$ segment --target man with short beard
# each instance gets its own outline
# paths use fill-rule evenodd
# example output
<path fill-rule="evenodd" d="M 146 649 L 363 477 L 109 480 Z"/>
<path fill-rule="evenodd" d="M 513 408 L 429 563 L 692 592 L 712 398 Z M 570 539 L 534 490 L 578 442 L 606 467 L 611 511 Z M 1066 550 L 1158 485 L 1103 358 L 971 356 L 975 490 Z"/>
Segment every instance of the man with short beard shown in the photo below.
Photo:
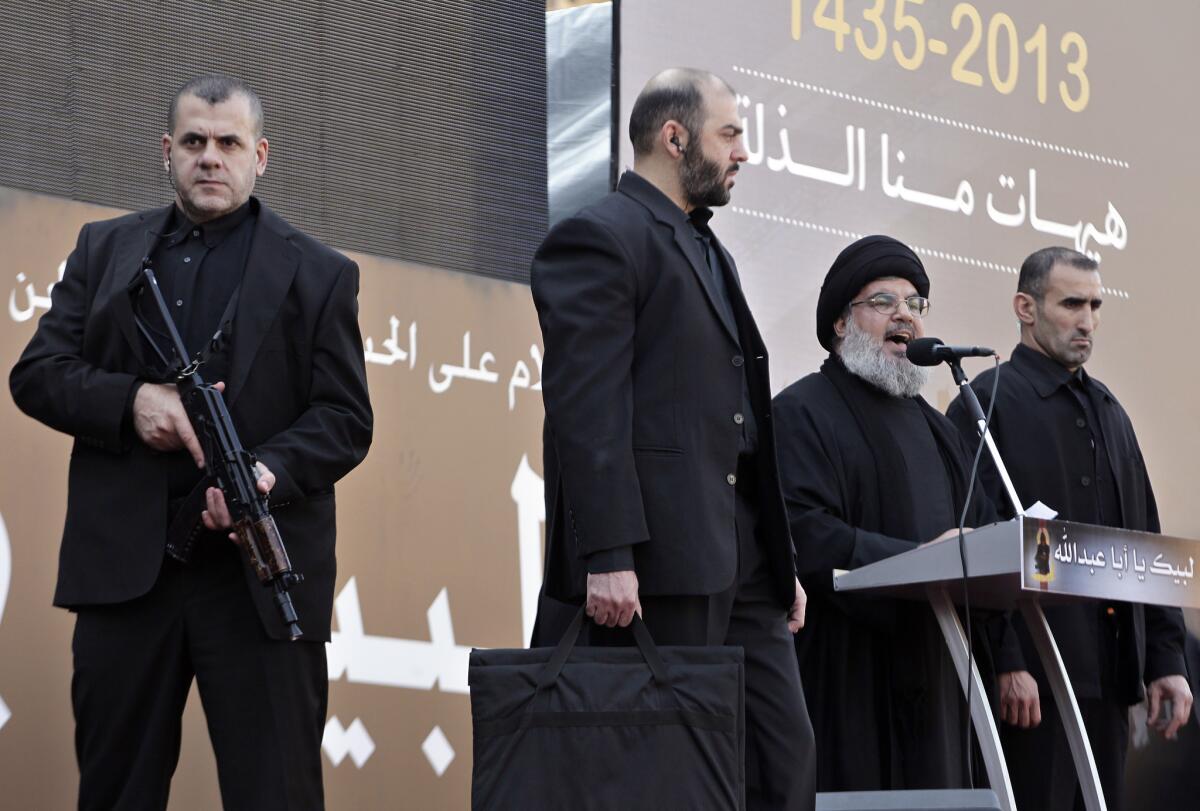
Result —
<path fill-rule="evenodd" d="M 856 568 L 953 535 L 966 497 L 970 459 L 953 425 L 919 396 L 927 371 L 911 364 L 905 356 L 907 342 L 923 336 L 930 280 L 914 251 L 889 236 L 868 236 L 843 249 L 826 276 L 817 305 L 817 339 L 830 353 L 820 369 L 786 388 L 774 400 L 779 469 L 797 552 L 801 581 L 810 596 L 808 625 L 796 636 L 797 656 L 818 745 L 817 791 L 842 791 L 964 787 L 968 781 L 962 735 L 965 707 L 957 677 L 930 607 L 923 603 L 832 592 L 832 570 Z M 967 513 L 967 527 L 991 521 L 991 506 L 976 497 Z"/>
<path fill-rule="evenodd" d="M 726 204 L 739 165 L 747 159 L 735 93 L 722 79 L 700 70 L 670 69 L 652 78 L 634 102 L 629 129 L 635 152 L 634 170 L 623 175 L 615 192 L 553 228 L 532 263 L 531 285 L 545 344 L 542 385 L 546 416 L 544 440 L 547 532 L 546 597 L 586 605 L 591 644 L 631 644 L 627 627 L 638 612 L 659 645 L 739 645 L 745 652 L 747 808 L 813 809 L 811 733 L 790 636 L 804 623 L 804 593 L 796 579 L 793 550 L 775 462 L 766 349 L 742 294 L 735 264 L 709 226 L 710 207 Z M 580 763 L 573 777 L 594 789 L 594 807 L 636 806 L 639 788 L 613 775 L 612 763 Z M 533 645 L 555 644 L 561 632 L 550 602 L 541 602 Z M 721 806 L 736 807 L 740 797 L 729 795 Z"/>
<path fill-rule="evenodd" d="M 1097 262 L 1066 247 L 1049 247 L 1033 253 L 1023 262 L 1012 307 L 1020 325 L 1021 341 L 1000 369 L 991 430 L 1019 497 L 1027 504 L 1041 500 L 1065 520 L 1151 532 L 1160 531 L 1155 499 L 1131 420 L 1109 389 L 1085 371 L 1099 324 L 1103 290 Z M 1043 608 L 1069 674 L 1091 746 L 1108 809 L 1123 809 L 1129 706 L 1149 697 L 1150 726 L 1171 740 L 1190 717 L 1192 698 L 1184 655 L 1184 623 L 1180 609 L 1103 600 L 1050 606 Z M 1000 732 L 1018 807 L 1062 811 L 1083 807 L 1068 743 L 1041 664 L 1022 618 L 1016 616 L 996 652 L 1002 724 Z M 997 471 L 985 453 L 980 482 L 1006 518 L 1013 514 Z M 975 426 L 959 396 L 947 412 L 965 437 L 976 443 Z M 987 370 L 971 383 L 986 409 L 991 396 L 996 372 Z"/>

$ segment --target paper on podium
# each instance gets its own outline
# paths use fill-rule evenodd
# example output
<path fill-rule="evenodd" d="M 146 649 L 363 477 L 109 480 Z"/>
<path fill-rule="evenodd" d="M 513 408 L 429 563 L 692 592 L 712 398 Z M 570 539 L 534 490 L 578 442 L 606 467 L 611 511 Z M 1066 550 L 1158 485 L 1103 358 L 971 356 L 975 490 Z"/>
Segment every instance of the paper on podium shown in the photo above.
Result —
<path fill-rule="evenodd" d="M 1038 500 L 1024 512 L 1025 516 L 1037 519 L 1047 520 L 1051 520 L 1057 517 L 1057 511 Z"/>

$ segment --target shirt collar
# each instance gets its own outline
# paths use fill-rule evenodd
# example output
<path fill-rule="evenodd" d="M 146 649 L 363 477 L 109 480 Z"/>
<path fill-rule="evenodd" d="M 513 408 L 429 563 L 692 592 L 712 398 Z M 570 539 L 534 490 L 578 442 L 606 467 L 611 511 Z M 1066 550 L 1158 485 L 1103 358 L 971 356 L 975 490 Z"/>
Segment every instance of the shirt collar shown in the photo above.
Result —
<path fill-rule="evenodd" d="M 703 207 L 696 207 L 687 216 L 689 221 L 696 229 L 702 233 L 709 231 L 709 226 L 708 224 L 714 214 L 711 209 Z"/>
<path fill-rule="evenodd" d="M 627 170 L 622 175 L 618 184 L 618 190 L 633 197 L 646 206 L 662 221 L 675 227 L 691 225 L 687 214 L 659 188 L 633 170 Z"/>
<path fill-rule="evenodd" d="M 177 245 L 192 237 L 199 237 L 209 249 L 214 248 L 250 216 L 252 208 L 252 201 L 248 200 L 237 209 L 227 214 L 199 225 L 192 223 L 183 211 L 176 206 L 173 210 L 172 221 L 165 243 L 168 247 Z"/>
<path fill-rule="evenodd" d="M 1048 356 L 1023 344 L 1018 344 L 1012 354 L 1010 361 L 1031 383 L 1042 398 L 1048 397 L 1061 387 L 1069 384 L 1075 379 L 1084 390 L 1089 387 L 1091 380 L 1085 369 L 1081 366 L 1073 373 Z"/>

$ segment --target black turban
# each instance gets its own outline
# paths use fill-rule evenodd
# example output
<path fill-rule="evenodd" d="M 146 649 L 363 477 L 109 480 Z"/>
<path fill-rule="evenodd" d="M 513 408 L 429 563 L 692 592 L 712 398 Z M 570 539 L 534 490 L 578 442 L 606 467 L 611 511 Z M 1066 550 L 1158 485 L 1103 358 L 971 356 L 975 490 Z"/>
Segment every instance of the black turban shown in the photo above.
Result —
<path fill-rule="evenodd" d="M 872 281 L 885 277 L 897 277 L 911 281 L 920 296 L 929 297 L 929 280 L 921 261 L 910 248 L 894 238 L 881 235 L 873 235 L 862 238 L 845 248 L 838 256 L 825 277 L 817 304 L 817 337 L 823 347 L 832 352 L 835 338 L 834 325 L 854 296 Z"/>

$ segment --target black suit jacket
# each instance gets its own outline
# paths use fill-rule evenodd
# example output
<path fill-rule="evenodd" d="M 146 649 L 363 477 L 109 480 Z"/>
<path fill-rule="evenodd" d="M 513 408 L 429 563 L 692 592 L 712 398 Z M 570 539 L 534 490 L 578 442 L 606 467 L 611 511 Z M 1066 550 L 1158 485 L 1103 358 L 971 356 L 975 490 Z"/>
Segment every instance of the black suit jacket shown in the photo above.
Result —
<path fill-rule="evenodd" d="M 735 321 L 722 317 L 710 269 L 684 213 L 649 182 L 630 171 L 621 178 L 617 191 L 553 228 L 532 263 L 532 290 L 544 338 L 543 392 L 546 414 L 544 445 L 547 511 L 546 593 L 558 599 L 577 600 L 585 591 L 587 555 L 632 544 L 640 591 L 644 595 L 708 595 L 730 588 L 737 570 L 734 475 L 737 469 L 741 428 L 742 376 L 745 372 L 758 427 L 757 488 L 760 528 L 780 602 L 789 605 L 794 597 L 794 556 L 778 479 L 770 407 L 767 352 L 733 272 L 727 284 Z M 728 269 L 736 266 L 719 245 Z"/>
<path fill-rule="evenodd" d="M 1065 384 L 1070 374 L 1049 359 L 1020 344 L 1001 367 L 996 401 L 990 429 L 1019 496 L 1027 505 L 1038 499 L 1054 508 L 1065 521 L 1094 514 L 1093 484 L 1078 475 L 1092 468 L 1091 434 L 1072 419 L 1064 424 L 1052 418 L 1051 398 L 1064 398 L 1075 404 Z M 1119 603 L 1113 607 L 1124 631 L 1118 635 L 1114 659 L 1102 656 L 1100 665 L 1114 669 L 1115 684 L 1124 703 L 1133 704 L 1143 698 L 1143 685 L 1163 676 L 1187 673 L 1184 655 L 1185 627 L 1180 609 Z M 1099 393 L 1096 404 L 1101 433 L 1116 480 L 1122 519 L 1110 523 L 1130 530 L 1160 532 L 1159 513 L 1132 422 L 1111 391 L 1093 377 L 1089 380 Z M 1045 612 L 1078 695 L 1093 698 L 1101 696 L 1102 676 L 1096 672 L 1097 607 L 1093 602 L 1045 607 Z M 997 641 L 997 665 L 1000 671 L 1028 669 L 1046 684 L 1031 638 L 1019 617 L 1013 618 L 1014 631 Z M 981 465 L 981 481 L 1002 515 L 1009 518 L 1013 513 L 996 469 L 985 452 Z M 976 430 L 960 395 L 948 408 L 948 415 L 973 443 L 978 442 Z M 990 400 L 995 372 L 988 369 L 970 383 L 986 411 Z"/>
<path fill-rule="evenodd" d="M 334 483 L 365 458 L 373 426 L 357 315 L 358 268 L 351 260 L 297 231 L 256 200 L 259 212 L 233 323 L 225 399 L 240 438 L 278 478 L 271 496 L 272 509 L 294 566 L 306 579 L 291 590 L 307 639 L 328 640 L 335 573 Z M 25 413 L 75 438 L 70 461 L 67 511 L 54 604 L 68 608 L 125 602 L 150 591 L 163 563 L 167 526 L 167 455 L 148 448 L 126 427 L 132 387 L 148 367 L 148 352 L 136 328 L 129 290 L 156 235 L 163 232 L 171 210 L 169 206 L 84 226 L 45 316 L 9 377 L 14 400 Z M 270 596 L 247 565 L 246 578 L 268 634 L 286 638 Z"/>

